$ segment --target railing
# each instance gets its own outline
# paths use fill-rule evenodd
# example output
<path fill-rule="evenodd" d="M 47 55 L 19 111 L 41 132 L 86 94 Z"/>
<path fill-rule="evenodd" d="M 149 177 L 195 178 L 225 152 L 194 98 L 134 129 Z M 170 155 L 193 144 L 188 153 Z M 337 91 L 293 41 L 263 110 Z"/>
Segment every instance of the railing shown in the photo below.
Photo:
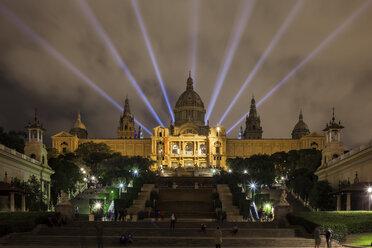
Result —
<path fill-rule="evenodd" d="M 20 153 L 13 149 L 7 147 L 1 144 L 0 145 L 0 150 L 2 150 L 13 155 L 22 159 L 38 165 L 40 165 L 42 164 L 38 161 L 25 155 L 25 154 Z"/>
<path fill-rule="evenodd" d="M 289 190 L 286 190 L 291 193 L 292 196 L 296 199 L 304 206 L 308 208 L 313 212 L 314 212 L 317 210 L 313 208 L 309 205 L 309 202 L 302 199 L 300 195 L 296 194 L 293 190 L 293 189 Z"/>

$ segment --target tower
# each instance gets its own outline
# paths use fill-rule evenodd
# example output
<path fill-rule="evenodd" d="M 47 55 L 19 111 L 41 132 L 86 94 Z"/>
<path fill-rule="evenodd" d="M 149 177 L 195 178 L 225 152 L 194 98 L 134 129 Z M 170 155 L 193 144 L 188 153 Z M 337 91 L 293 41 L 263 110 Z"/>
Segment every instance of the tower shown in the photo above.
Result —
<path fill-rule="evenodd" d="M 25 155 L 26 155 L 38 161 L 44 166 L 48 166 L 47 157 L 47 151 L 45 146 L 43 143 L 43 133 L 45 130 L 42 125 L 37 118 L 37 111 L 35 108 L 35 115 L 34 120 L 31 124 L 30 121 L 26 127 L 28 130 L 28 138 L 24 149 Z"/>
<path fill-rule="evenodd" d="M 308 135 L 310 133 L 309 129 L 307 125 L 303 120 L 303 117 L 302 110 L 300 110 L 299 119 L 292 132 L 292 139 L 299 139 L 304 136 Z"/>
<path fill-rule="evenodd" d="M 238 135 L 238 139 L 242 139 L 243 137 L 243 131 L 242 126 L 240 126 Z"/>
<path fill-rule="evenodd" d="M 261 125 L 260 117 L 257 114 L 256 106 L 254 97 L 252 97 L 250 108 L 249 116 L 246 119 L 246 128 L 244 132 L 244 138 L 247 139 L 262 139 L 262 135 L 263 131 Z"/>
<path fill-rule="evenodd" d="M 326 128 L 322 131 L 324 131 L 326 136 L 326 140 L 325 147 L 322 152 L 322 166 L 327 164 L 327 163 L 333 159 L 338 157 L 344 153 L 344 149 L 343 145 L 341 141 L 341 131 L 344 127 L 341 124 L 341 120 L 337 123 L 335 120 L 334 107 L 333 110 L 333 116 L 330 122 L 326 124 Z"/>
<path fill-rule="evenodd" d="M 134 118 L 131 114 L 130 109 L 128 97 L 126 97 L 125 102 L 123 114 L 120 119 L 120 123 L 118 129 L 118 138 L 121 139 L 134 139 L 135 137 Z"/>
<path fill-rule="evenodd" d="M 87 139 L 88 137 L 88 133 L 85 125 L 82 123 L 81 118 L 80 112 L 79 110 L 77 117 L 77 119 L 73 125 L 73 126 L 70 131 L 70 134 L 75 135 L 80 139 Z"/>

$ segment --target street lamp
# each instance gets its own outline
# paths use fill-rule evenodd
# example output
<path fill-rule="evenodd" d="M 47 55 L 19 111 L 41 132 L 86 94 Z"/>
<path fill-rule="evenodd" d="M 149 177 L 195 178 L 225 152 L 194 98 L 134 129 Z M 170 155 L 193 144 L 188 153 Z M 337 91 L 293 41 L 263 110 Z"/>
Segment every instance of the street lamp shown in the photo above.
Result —
<path fill-rule="evenodd" d="M 246 170 L 245 169 L 243 173 L 246 174 L 249 172 Z"/>
<path fill-rule="evenodd" d="M 369 202 L 368 200 L 369 208 L 368 206 L 370 212 L 371 201 L 372 195 L 372 187 L 370 186 L 367 188 L 368 196 Z"/>
<path fill-rule="evenodd" d="M 227 172 L 232 173 L 232 170 L 230 169 L 227 170 L 229 171 Z"/>
<path fill-rule="evenodd" d="M 255 198 L 255 191 L 256 187 L 255 183 L 252 182 L 250 185 L 250 187 L 253 191 L 252 199 L 254 202 Z"/>

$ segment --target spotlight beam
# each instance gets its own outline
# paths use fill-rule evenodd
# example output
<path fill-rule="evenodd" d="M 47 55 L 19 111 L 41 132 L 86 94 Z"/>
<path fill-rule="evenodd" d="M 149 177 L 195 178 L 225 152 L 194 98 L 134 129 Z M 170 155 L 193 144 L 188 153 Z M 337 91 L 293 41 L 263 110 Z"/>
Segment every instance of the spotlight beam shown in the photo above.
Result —
<path fill-rule="evenodd" d="M 191 75 L 195 80 L 196 65 L 196 61 L 198 49 L 198 39 L 199 31 L 198 27 L 199 21 L 199 1 L 197 0 L 193 0 L 192 3 L 192 15 L 190 29 L 191 36 L 190 49 L 190 61 Z M 195 86 L 195 81 L 194 83 L 194 88 Z"/>
<path fill-rule="evenodd" d="M 90 79 L 84 74 L 79 70 L 68 60 L 56 50 L 45 40 L 41 37 L 28 26 L 21 20 L 10 10 L 0 3 L 0 12 L 8 21 L 12 23 L 18 28 L 24 32 L 29 36 L 39 45 L 66 67 L 81 79 L 98 93 L 122 112 L 123 108 L 114 100 Z M 134 121 L 143 128 L 147 132 L 151 135 L 151 132 L 143 125 L 137 120 Z"/>
<path fill-rule="evenodd" d="M 289 78 L 290 78 L 299 70 L 309 61 L 330 42 L 342 31 L 362 13 L 362 11 L 366 9 L 372 2 L 372 0 L 366 0 L 360 7 L 339 26 L 320 44 L 303 60 L 291 71 L 280 81 L 257 103 L 257 107 L 259 106 L 266 100 L 283 85 L 286 83 Z M 245 117 L 245 116 L 249 114 L 249 111 L 236 122 L 226 133 L 228 133 L 234 129 Z"/>
<path fill-rule="evenodd" d="M 140 26 L 141 31 L 146 44 L 147 49 L 149 54 L 154 68 L 161 88 L 164 97 L 170 114 L 173 122 L 175 121 L 174 115 L 170 103 L 164 84 L 158 65 L 152 48 L 151 45 L 149 37 L 147 33 L 145 25 L 139 8 L 136 0 L 132 0 L 131 2 L 138 21 Z"/>
<path fill-rule="evenodd" d="M 277 32 L 275 36 L 268 46 L 251 72 L 240 89 L 239 90 L 237 94 L 224 113 L 221 118 L 218 122 L 218 125 L 220 125 L 232 108 L 245 89 L 249 84 L 257 72 L 261 67 L 266 58 L 271 52 L 287 28 L 303 5 L 305 1 L 303 0 L 298 0 L 285 20 Z"/>
<path fill-rule="evenodd" d="M 82 10 L 103 41 L 112 54 L 115 59 L 125 74 L 128 78 L 134 88 L 135 88 L 150 111 L 161 126 L 165 126 L 162 122 L 156 112 L 140 87 L 133 76 L 125 63 L 121 57 L 113 44 L 110 39 L 105 32 L 102 26 L 97 19 L 88 5 L 84 0 L 76 0 Z"/>
<path fill-rule="evenodd" d="M 216 101 L 228 71 L 242 35 L 244 32 L 245 27 L 248 21 L 256 0 L 245 0 L 238 17 L 235 22 L 234 26 L 234 30 L 229 40 L 228 44 L 228 48 L 225 52 L 224 61 L 220 69 L 218 77 L 216 81 L 215 86 L 208 108 L 205 120 L 208 121 L 213 110 Z"/>

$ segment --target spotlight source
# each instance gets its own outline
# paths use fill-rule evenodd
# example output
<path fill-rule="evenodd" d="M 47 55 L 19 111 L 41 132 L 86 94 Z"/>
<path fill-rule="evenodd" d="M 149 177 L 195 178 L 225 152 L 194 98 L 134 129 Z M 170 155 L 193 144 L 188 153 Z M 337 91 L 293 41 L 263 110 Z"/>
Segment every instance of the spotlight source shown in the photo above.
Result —
<path fill-rule="evenodd" d="M 298 71 L 308 62 L 320 51 L 330 42 L 342 31 L 353 21 L 354 21 L 356 17 L 360 15 L 365 8 L 372 3 L 372 1 L 368 0 L 366 0 L 359 8 L 340 25 L 324 40 L 304 59 L 291 71 L 280 81 L 257 103 L 257 107 L 261 105 L 268 98 L 282 86 L 290 78 Z M 239 119 L 226 133 L 228 133 L 232 131 L 240 122 L 244 120 L 245 116 L 249 114 L 249 111 Z"/>
<path fill-rule="evenodd" d="M 76 75 L 103 97 L 112 104 L 119 110 L 123 111 L 123 108 L 114 100 L 108 95 L 90 79 L 84 74 L 79 70 L 69 61 L 62 55 L 56 50 L 47 42 L 22 21 L 12 12 L 4 6 L 5 5 L 0 4 L 0 12 L 7 20 L 11 22 L 35 41 L 39 45 L 60 62 L 72 72 Z M 139 125 L 142 126 L 145 131 L 150 134 L 152 133 L 137 120 L 133 120 Z"/>
<path fill-rule="evenodd" d="M 266 58 L 270 53 L 271 51 L 275 46 L 293 19 L 296 15 L 299 10 L 303 6 L 304 0 L 298 0 L 285 20 L 281 26 L 273 39 L 270 43 L 257 63 L 254 67 L 235 97 L 226 110 L 217 124 L 221 124 L 236 102 L 245 89 L 249 84 L 255 75 L 262 65 Z"/>
<path fill-rule="evenodd" d="M 151 46 L 150 40 L 145 27 L 141 13 L 136 0 L 132 0 L 131 2 L 141 29 L 142 34 L 146 44 L 147 49 L 149 54 L 154 68 L 164 97 L 173 122 L 175 121 L 174 115 L 169 100 L 164 84 L 155 56 L 153 50 Z"/>
<path fill-rule="evenodd" d="M 209 120 L 211 114 L 220 91 L 235 53 L 242 35 L 243 35 L 245 27 L 248 21 L 255 3 L 255 0 L 245 0 L 243 5 L 240 9 L 240 13 L 236 21 L 234 30 L 229 40 L 227 49 L 224 56 L 224 61 L 220 69 L 211 98 L 206 115 L 205 120 Z"/>
<path fill-rule="evenodd" d="M 110 39 L 107 35 L 102 26 L 96 18 L 87 3 L 83 0 L 76 0 L 86 16 L 89 20 L 107 47 L 110 51 L 117 62 L 120 66 L 123 71 L 128 78 L 134 88 L 135 88 L 150 111 L 161 126 L 165 126 L 164 125 L 150 103 L 145 95 L 128 68 L 124 61 L 119 54 Z"/>

